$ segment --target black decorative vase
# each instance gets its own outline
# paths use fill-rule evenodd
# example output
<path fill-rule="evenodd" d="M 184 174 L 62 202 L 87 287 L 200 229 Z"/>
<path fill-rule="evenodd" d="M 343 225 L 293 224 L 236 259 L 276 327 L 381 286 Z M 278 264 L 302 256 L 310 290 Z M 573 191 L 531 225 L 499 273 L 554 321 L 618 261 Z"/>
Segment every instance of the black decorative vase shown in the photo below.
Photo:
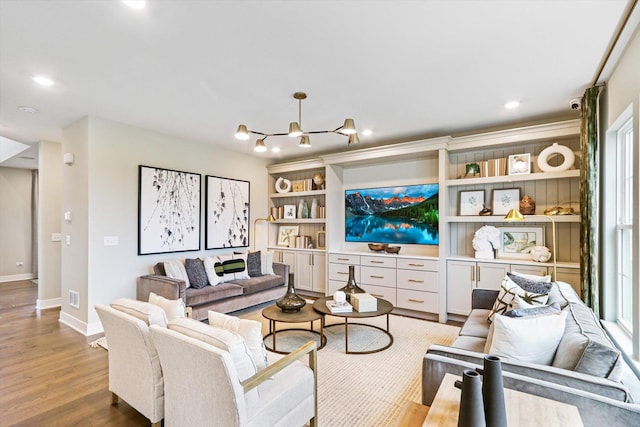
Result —
<path fill-rule="evenodd" d="M 465 370 L 463 373 L 463 381 L 455 381 L 455 386 L 461 390 L 460 406 L 458 420 L 458 427 L 486 427 L 487 425 L 485 420 L 481 380 L 481 375 L 477 372 L 473 370 Z"/>
<path fill-rule="evenodd" d="M 507 427 L 506 411 L 504 393 L 503 379 L 500 358 L 492 355 L 488 355 L 484 357 L 484 369 L 476 370 L 483 375 L 482 390 L 484 404 L 485 418 L 487 426 L 498 427 Z"/>
<path fill-rule="evenodd" d="M 294 277 L 293 273 L 289 273 L 289 278 L 287 291 L 284 296 L 276 300 L 276 304 L 283 312 L 288 313 L 298 312 L 306 305 L 306 301 L 301 297 L 297 295 L 295 290 L 294 283 Z"/>
<path fill-rule="evenodd" d="M 365 291 L 356 284 L 354 270 L 354 266 L 350 264 L 349 269 L 349 278 L 347 284 L 343 287 L 337 290 L 344 292 L 346 296 L 346 299 L 349 303 L 350 301 L 351 294 L 358 293 L 365 293 Z"/>

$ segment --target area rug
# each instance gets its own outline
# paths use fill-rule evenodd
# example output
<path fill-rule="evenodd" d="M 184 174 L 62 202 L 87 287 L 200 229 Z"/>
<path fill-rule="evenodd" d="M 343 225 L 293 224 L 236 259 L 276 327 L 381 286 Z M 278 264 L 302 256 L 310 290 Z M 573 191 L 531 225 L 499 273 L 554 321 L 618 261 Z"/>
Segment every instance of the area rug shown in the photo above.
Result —
<path fill-rule="evenodd" d="M 362 355 L 344 354 L 344 326 L 333 326 L 325 329 L 327 345 L 318 352 L 318 417 L 320 426 L 387 426 L 395 424 L 406 401 L 421 402 L 421 373 L 423 356 L 431 344 L 450 345 L 460 332 L 458 327 L 401 316 L 390 315 L 390 331 L 394 338 L 393 346 L 378 353 Z M 355 326 L 349 326 L 349 351 L 361 351 L 381 347 L 388 343 L 388 337 L 377 329 Z M 293 331 L 277 334 L 277 349 L 287 351 L 315 337 L 311 334 Z M 260 309 L 242 313 L 240 317 L 262 321 L 264 334 L 268 333 L 268 321 L 262 317 Z M 359 323 L 366 323 L 386 328 L 385 316 L 371 319 L 359 319 Z M 308 328 L 309 324 L 278 324 L 278 329 L 293 327 Z M 327 316 L 326 324 L 344 323 L 341 318 Z M 271 341 L 267 337 L 267 344 L 271 347 Z M 320 322 L 314 322 L 318 328 Z"/>

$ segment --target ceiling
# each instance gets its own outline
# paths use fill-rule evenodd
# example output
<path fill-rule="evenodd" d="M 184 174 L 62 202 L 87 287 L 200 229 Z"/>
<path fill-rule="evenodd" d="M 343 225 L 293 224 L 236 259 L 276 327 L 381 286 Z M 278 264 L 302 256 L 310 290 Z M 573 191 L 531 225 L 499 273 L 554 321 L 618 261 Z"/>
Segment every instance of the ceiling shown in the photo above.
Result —
<path fill-rule="evenodd" d="M 132 10 L 119 1 L 77 0 L 20 1 L 0 0 L 0 135 L 32 146 L 41 140 L 62 141 L 62 129 L 84 116 L 95 116 L 191 140 L 279 160 L 313 156 L 318 154 L 545 119 L 579 117 L 569 106 L 570 99 L 580 97 L 593 78 L 630 0 L 480 1 L 162 1 L 148 0 L 146 9 Z M 267 147 L 281 147 L 280 153 L 254 153 L 255 138 L 240 142 L 233 137 L 238 123 L 266 133 L 287 132 L 289 123 L 298 119 L 298 105 L 291 95 L 298 90 L 308 93 L 302 104 L 302 127 L 305 131 L 336 129 L 347 117 L 355 119 L 362 143 L 348 148 L 344 135 L 311 135 L 312 149 L 299 148 L 296 140 L 286 137 L 267 138 Z M 55 81 L 52 87 L 40 87 L 31 78 L 42 73 Z M 519 100 L 520 108 L 505 110 L 505 102 Z M 39 113 L 20 112 L 20 105 L 36 108 Z M 22 153 L 0 165 L 13 166 Z M 362 130 L 370 129 L 374 134 L 364 137 Z"/>

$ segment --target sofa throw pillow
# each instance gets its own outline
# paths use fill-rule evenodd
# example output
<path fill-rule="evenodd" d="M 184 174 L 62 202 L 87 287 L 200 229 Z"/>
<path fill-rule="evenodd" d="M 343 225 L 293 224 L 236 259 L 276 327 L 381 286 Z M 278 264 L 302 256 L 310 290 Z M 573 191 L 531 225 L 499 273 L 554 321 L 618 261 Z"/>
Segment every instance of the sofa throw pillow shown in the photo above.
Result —
<path fill-rule="evenodd" d="M 534 280 L 511 272 L 507 272 L 507 276 L 516 284 L 521 288 L 528 292 L 540 294 L 548 294 L 552 287 L 552 283 L 547 281 L 539 280 Z"/>
<path fill-rule="evenodd" d="M 205 268 L 202 260 L 198 258 L 194 259 L 185 259 L 185 269 L 190 282 L 190 287 L 197 289 L 200 289 L 208 285 L 208 280 Z"/>
<path fill-rule="evenodd" d="M 228 268 L 232 268 L 234 272 L 234 280 L 243 280 L 250 279 L 250 275 L 248 274 L 247 263 L 248 253 L 233 253 L 233 260 L 234 262 L 232 267 L 230 263 Z M 225 266 L 225 271 L 226 273 L 227 266 Z"/>
<path fill-rule="evenodd" d="M 512 318 L 497 314 L 494 317 L 485 346 L 485 353 L 501 357 L 510 358 L 526 362 L 548 365 L 552 363 L 558 346 L 563 335 L 567 313 L 562 311 L 556 314 L 526 317 Z"/>
<path fill-rule="evenodd" d="M 155 325 L 166 328 L 168 321 L 167 316 L 164 310 L 158 306 L 147 302 L 125 298 L 120 298 L 109 305 L 113 308 L 135 317 L 143 321 L 148 325 Z"/>
<path fill-rule="evenodd" d="M 243 381 L 255 374 L 257 370 L 252 360 L 248 349 L 243 338 L 238 334 L 226 329 L 214 327 L 190 318 L 178 318 L 168 323 L 168 328 L 175 331 L 207 343 L 229 353 L 232 358 L 240 380 Z"/>
<path fill-rule="evenodd" d="M 230 330 L 242 336 L 249 350 L 253 361 L 259 371 L 263 369 L 268 365 L 267 354 L 264 344 L 262 334 L 262 324 L 258 321 L 246 319 L 241 319 L 237 317 L 209 310 L 208 313 L 208 320 L 210 326 L 218 327 Z"/>
<path fill-rule="evenodd" d="M 156 305 L 163 309 L 166 314 L 168 321 L 170 321 L 176 318 L 186 317 L 186 309 L 184 301 L 180 298 L 176 300 L 170 300 L 164 297 L 158 295 L 150 291 L 149 298 L 149 303 Z"/>
<path fill-rule="evenodd" d="M 265 251 L 261 253 L 261 264 L 262 274 L 265 275 L 273 275 L 275 274 L 273 270 L 273 264 L 274 252 L 272 251 Z"/>
<path fill-rule="evenodd" d="M 512 304 L 512 309 L 505 312 L 503 316 L 512 317 L 524 317 L 552 314 L 556 314 L 561 311 L 560 304 L 556 303 L 540 306 L 530 305 L 525 302 L 517 294 L 514 299 L 514 304 Z"/>
<path fill-rule="evenodd" d="M 222 279 L 221 275 L 218 275 L 216 271 L 216 264 L 221 263 L 220 259 L 218 257 L 204 256 L 203 264 L 209 285 L 214 286 L 218 285 L 218 284 L 222 283 Z"/>
<path fill-rule="evenodd" d="M 488 317 L 488 321 L 491 323 L 495 314 L 502 314 L 511 309 L 511 305 L 515 296 L 516 295 L 520 296 L 526 303 L 534 305 L 545 305 L 549 295 L 528 292 L 521 288 L 510 279 L 507 274 L 503 280 L 498 296 Z"/>
<path fill-rule="evenodd" d="M 240 267 L 239 263 L 234 264 L 233 256 L 230 254 L 226 255 L 220 255 L 217 257 L 218 261 L 214 263 L 214 268 L 216 273 L 220 278 L 220 283 L 224 283 L 235 280 L 235 270 Z"/>
<path fill-rule="evenodd" d="M 261 250 L 253 252 L 250 252 L 247 257 L 247 272 L 250 277 L 257 277 L 262 276 L 261 259 Z"/>
<path fill-rule="evenodd" d="M 167 277 L 178 279 L 185 281 L 186 288 L 190 287 L 190 282 L 184 266 L 181 260 L 170 260 L 164 262 L 164 267 Z"/>
<path fill-rule="evenodd" d="M 511 271 L 512 274 L 525 278 L 532 280 L 546 282 L 551 282 L 551 277 L 550 275 L 538 276 L 540 275 L 527 274 L 519 272 L 514 270 L 515 271 Z"/>

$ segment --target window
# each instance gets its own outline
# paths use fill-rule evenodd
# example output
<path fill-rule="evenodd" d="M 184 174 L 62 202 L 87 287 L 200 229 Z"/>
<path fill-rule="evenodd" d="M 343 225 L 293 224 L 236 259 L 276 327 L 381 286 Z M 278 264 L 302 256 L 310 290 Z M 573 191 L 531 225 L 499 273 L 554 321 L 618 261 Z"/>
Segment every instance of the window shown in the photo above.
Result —
<path fill-rule="evenodd" d="M 617 312 L 616 319 L 619 325 L 630 335 L 633 331 L 633 300 L 632 296 L 633 290 L 632 270 L 633 262 L 632 244 L 633 206 L 633 133 L 632 120 L 628 120 L 617 132 L 616 147 L 617 166 L 616 171 L 617 206 L 616 213 L 616 277 L 617 289 L 616 294 Z"/>

